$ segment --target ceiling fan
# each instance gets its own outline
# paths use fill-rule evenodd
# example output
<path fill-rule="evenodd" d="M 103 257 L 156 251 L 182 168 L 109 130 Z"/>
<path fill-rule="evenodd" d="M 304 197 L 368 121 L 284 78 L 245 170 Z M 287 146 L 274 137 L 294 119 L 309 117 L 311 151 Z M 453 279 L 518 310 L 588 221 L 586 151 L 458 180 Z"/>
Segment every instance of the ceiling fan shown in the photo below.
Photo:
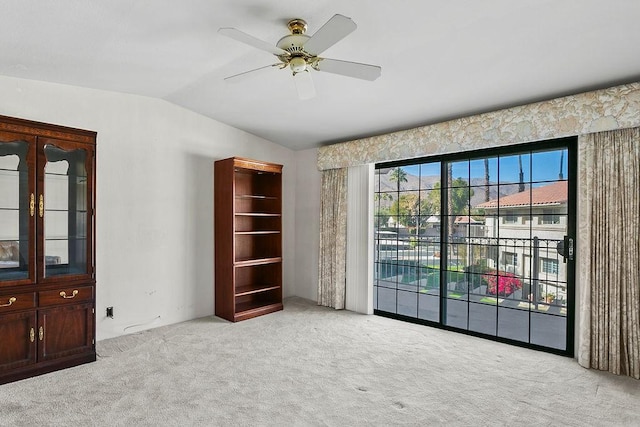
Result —
<path fill-rule="evenodd" d="M 227 77 L 225 81 L 236 81 L 254 72 L 273 67 L 283 69 L 290 67 L 300 100 L 315 97 L 315 89 L 311 76 L 311 70 L 332 73 L 372 81 L 378 78 L 381 73 L 381 66 L 318 57 L 320 54 L 355 30 L 357 26 L 351 19 L 337 13 L 330 19 L 312 36 L 306 35 L 307 23 L 302 19 L 291 19 L 287 25 L 291 33 L 283 37 L 274 45 L 254 37 L 235 28 L 219 28 L 218 33 L 270 53 L 276 56 L 280 62 Z"/>

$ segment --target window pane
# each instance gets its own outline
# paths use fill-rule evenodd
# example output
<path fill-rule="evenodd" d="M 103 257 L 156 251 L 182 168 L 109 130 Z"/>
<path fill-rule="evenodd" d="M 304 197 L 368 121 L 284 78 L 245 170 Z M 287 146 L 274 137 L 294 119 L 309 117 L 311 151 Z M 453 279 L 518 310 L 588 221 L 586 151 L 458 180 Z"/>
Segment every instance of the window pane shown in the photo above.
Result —
<path fill-rule="evenodd" d="M 420 261 L 420 265 L 427 268 L 434 269 L 440 269 L 440 259 L 441 255 L 440 250 L 440 243 L 436 241 L 422 241 L 420 247 L 419 251 Z"/>
<path fill-rule="evenodd" d="M 397 264 L 388 262 L 380 262 L 376 264 L 377 280 L 376 282 L 378 286 L 394 289 L 397 287 L 398 273 L 398 268 Z"/>
<path fill-rule="evenodd" d="M 549 214 L 566 215 L 568 212 L 568 185 L 567 181 L 551 181 L 553 182 L 533 183 L 531 187 L 532 189 L 530 193 L 531 199 L 530 204 L 534 207 L 532 208 L 536 215 Z"/>
<path fill-rule="evenodd" d="M 440 270 L 436 267 L 421 267 L 419 273 L 419 288 L 420 292 L 429 294 L 434 295 L 438 295 L 440 287 Z"/>
<path fill-rule="evenodd" d="M 488 281 L 484 274 L 480 273 L 475 273 L 474 271 L 484 270 L 481 268 L 476 268 L 472 266 L 469 271 L 466 275 L 467 282 L 470 295 L 471 294 L 476 295 L 481 297 L 487 295 L 487 289 Z"/>
<path fill-rule="evenodd" d="M 451 185 L 447 185 L 447 187 L 465 187 L 469 186 L 469 161 L 461 161 L 459 162 L 452 162 L 448 164 L 447 169 L 447 179 L 451 181 Z"/>
<path fill-rule="evenodd" d="M 501 306 L 498 310 L 498 336 L 527 343 L 529 340 L 529 313 L 527 309 L 502 308 Z M 528 307 L 528 304 L 523 304 L 527 307 Z"/>
<path fill-rule="evenodd" d="M 415 190 L 419 189 L 419 167 L 415 166 L 412 167 L 400 166 L 389 169 L 387 174 L 381 176 L 381 188 L 385 188 L 402 191 L 405 190 Z M 382 184 L 385 180 L 385 184 Z"/>
<path fill-rule="evenodd" d="M 494 185 L 486 186 L 482 185 L 473 187 L 473 194 L 471 206 L 472 208 L 472 214 L 477 215 L 485 215 L 489 216 L 498 215 L 499 195 L 504 190 L 504 186 Z"/>
<path fill-rule="evenodd" d="M 398 288 L 405 291 L 417 292 L 419 285 L 419 268 L 413 267 L 401 266 L 401 275 L 398 276 Z"/>
<path fill-rule="evenodd" d="M 566 337 L 565 333 L 566 329 L 566 317 L 557 316 L 532 312 L 531 315 L 531 343 L 543 346 L 562 350 L 566 348 Z"/>
<path fill-rule="evenodd" d="M 439 322 L 439 298 L 438 294 L 431 294 L 431 291 L 427 291 L 429 292 L 419 294 L 418 305 L 418 318 L 435 322 Z"/>
<path fill-rule="evenodd" d="M 412 292 L 398 291 L 397 300 L 397 314 L 414 317 L 417 317 L 418 293 Z"/>
<path fill-rule="evenodd" d="M 566 149 L 558 150 L 539 152 L 534 152 L 532 155 L 532 181 L 535 182 L 545 181 L 564 180 L 568 179 L 568 153 Z"/>
<path fill-rule="evenodd" d="M 441 209 L 440 202 L 441 204 L 440 191 L 441 190 L 437 189 L 435 190 L 424 190 L 420 192 L 420 215 L 424 217 L 423 220 L 433 225 L 440 223 L 439 214 Z M 430 218 L 433 216 L 435 218 Z"/>
<path fill-rule="evenodd" d="M 499 169 L 498 173 L 499 177 L 499 182 L 502 184 L 514 184 L 529 183 L 531 180 L 531 166 L 530 162 L 531 158 L 530 154 L 525 152 L 521 154 L 515 155 L 499 156 Z"/>
<path fill-rule="evenodd" d="M 421 184 L 421 188 L 433 188 L 434 184 L 440 182 L 440 170 L 441 166 L 439 162 L 433 162 L 420 165 Z"/>
<path fill-rule="evenodd" d="M 445 299 L 446 307 L 446 311 L 445 324 L 450 326 L 467 330 L 467 317 L 468 302 L 463 300 L 458 300 L 452 296 Z"/>
<path fill-rule="evenodd" d="M 382 287 L 378 287 L 378 292 L 377 301 L 379 310 L 390 313 L 396 313 L 396 296 L 397 292 L 395 289 L 391 289 Z"/>
<path fill-rule="evenodd" d="M 449 215 L 456 216 L 468 215 L 470 213 L 471 199 L 474 193 L 474 188 L 466 187 L 456 187 L 448 190 L 447 195 L 448 199 L 447 204 L 447 212 Z"/>
<path fill-rule="evenodd" d="M 497 184 L 498 180 L 498 159 L 495 157 L 491 158 L 475 159 L 470 161 L 470 177 L 471 185 L 483 185 L 487 186 L 493 184 Z"/>
<path fill-rule="evenodd" d="M 490 335 L 496 335 L 497 311 L 497 303 L 490 304 L 484 303 L 485 304 L 469 303 L 469 330 Z M 485 297 L 482 299 L 492 299 L 489 297 Z"/>

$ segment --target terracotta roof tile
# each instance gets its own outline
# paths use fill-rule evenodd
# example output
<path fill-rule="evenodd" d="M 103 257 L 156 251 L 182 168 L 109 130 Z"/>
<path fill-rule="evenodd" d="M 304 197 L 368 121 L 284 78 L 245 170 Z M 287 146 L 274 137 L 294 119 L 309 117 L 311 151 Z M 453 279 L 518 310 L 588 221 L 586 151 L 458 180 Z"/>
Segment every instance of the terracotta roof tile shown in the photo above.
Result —
<path fill-rule="evenodd" d="M 478 221 L 474 219 L 469 216 L 457 216 L 454 221 L 455 224 L 483 224 L 483 222 L 482 221 Z"/>
<path fill-rule="evenodd" d="M 513 194 L 488 201 L 477 205 L 476 208 L 484 208 L 489 209 L 501 207 L 527 206 L 530 205 L 550 205 L 566 203 L 568 199 L 568 188 L 567 181 L 559 181 L 554 183 L 531 189 L 526 191 Z"/>

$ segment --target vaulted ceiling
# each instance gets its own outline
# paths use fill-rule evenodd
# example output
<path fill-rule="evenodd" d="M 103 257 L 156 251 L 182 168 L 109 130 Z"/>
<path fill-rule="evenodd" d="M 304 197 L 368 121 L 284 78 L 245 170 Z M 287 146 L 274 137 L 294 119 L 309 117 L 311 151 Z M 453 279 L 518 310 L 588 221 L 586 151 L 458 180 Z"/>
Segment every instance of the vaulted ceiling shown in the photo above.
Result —
<path fill-rule="evenodd" d="M 448 1 L 422 0 L 375 1 L 367 0 L 249 0 L 120 0 L 98 1 L 74 0 L 39 1 L 33 0 L 4 0 L 0 14 L 0 75 L 11 76 L 160 98 L 293 149 L 301 149 L 393 131 L 525 103 L 640 80 L 640 2 L 633 0 L 470 0 Z M 273 44 L 289 32 L 285 24 L 292 18 L 306 19 L 310 36 L 337 12 L 353 19 L 359 28 L 323 53 L 325 57 L 383 66 L 381 77 L 372 82 L 321 72 L 313 72 L 317 97 L 299 101 L 290 71 L 270 67 L 237 83 L 224 82 L 225 77 L 277 62 L 272 55 L 218 34 L 219 27 L 234 27 Z"/>

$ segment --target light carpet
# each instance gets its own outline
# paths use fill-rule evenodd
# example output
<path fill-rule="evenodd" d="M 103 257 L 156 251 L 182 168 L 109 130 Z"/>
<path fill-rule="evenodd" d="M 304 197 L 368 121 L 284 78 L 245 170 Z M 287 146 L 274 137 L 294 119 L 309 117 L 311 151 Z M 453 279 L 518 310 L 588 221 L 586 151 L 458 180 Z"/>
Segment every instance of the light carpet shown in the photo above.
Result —
<path fill-rule="evenodd" d="M 640 381 L 582 368 L 571 359 L 423 326 L 316 306 L 313 302 L 297 298 L 286 299 L 284 311 L 234 324 L 213 317 L 209 317 L 98 342 L 98 362 L 0 386 L 0 425 L 129 426 L 163 425 L 172 426 L 197 425 L 327 425 L 331 426 L 384 425 L 557 425 L 569 426 L 600 425 L 640 425 Z"/>

